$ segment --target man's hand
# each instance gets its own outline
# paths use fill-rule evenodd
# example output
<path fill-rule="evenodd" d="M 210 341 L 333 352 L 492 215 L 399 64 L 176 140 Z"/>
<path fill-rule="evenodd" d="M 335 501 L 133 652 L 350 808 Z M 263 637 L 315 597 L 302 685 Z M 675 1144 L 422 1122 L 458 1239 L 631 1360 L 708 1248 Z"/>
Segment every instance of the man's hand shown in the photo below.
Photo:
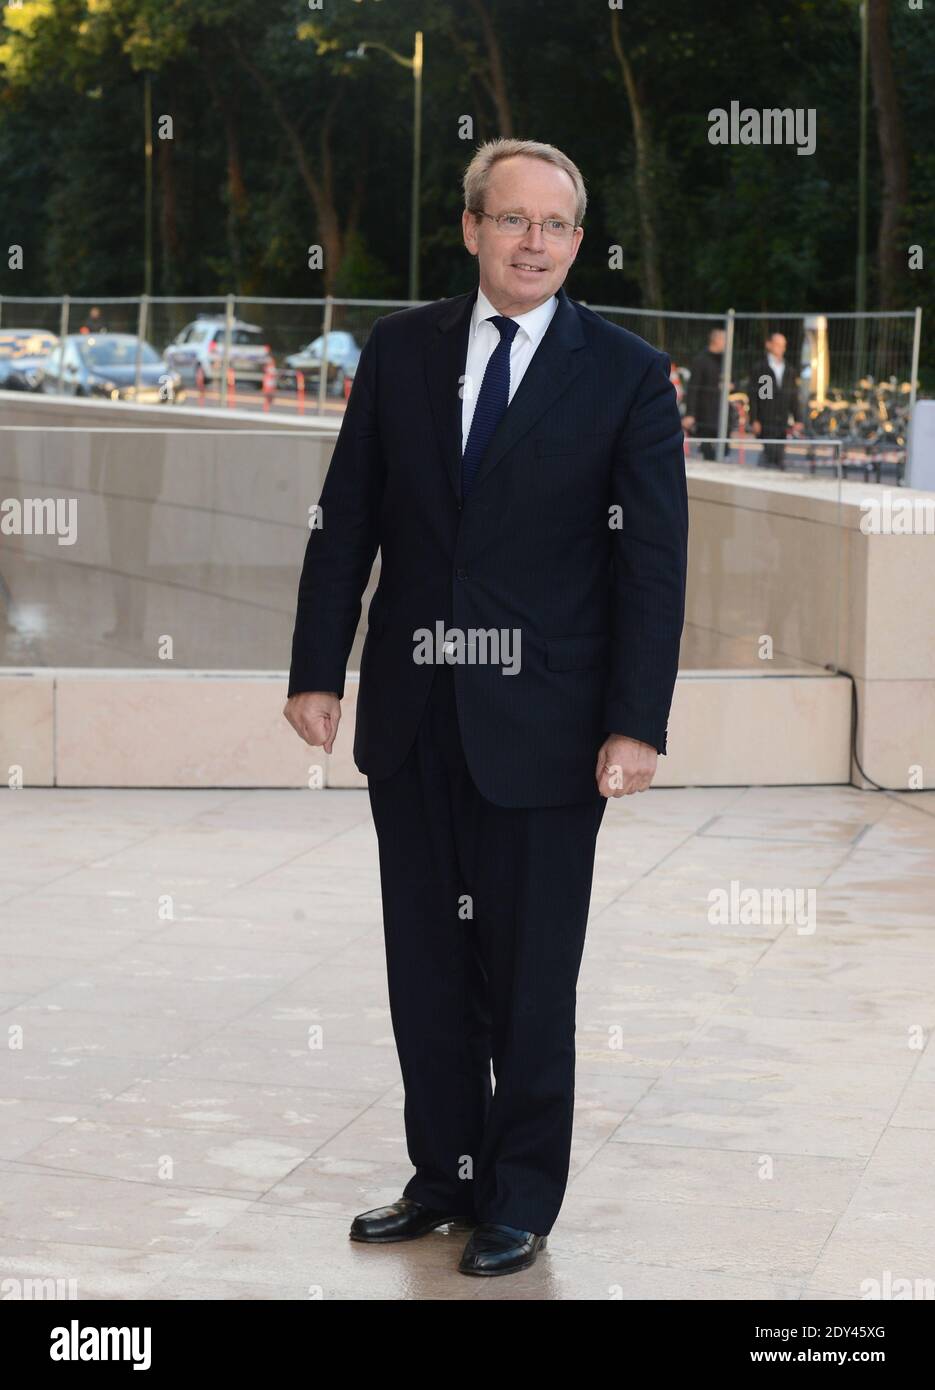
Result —
<path fill-rule="evenodd" d="M 754 419 L 751 425 L 751 428 L 754 435 L 759 436 L 762 430 L 762 425 L 760 419 Z"/>
<path fill-rule="evenodd" d="M 599 792 L 605 798 L 622 796 L 647 790 L 654 777 L 658 757 L 657 750 L 650 744 L 622 735 L 610 735 L 599 750 L 595 775 Z"/>
<path fill-rule="evenodd" d="M 695 427 L 695 417 L 686 414 L 682 419 L 682 424 L 683 428 L 686 432 L 690 432 Z"/>
<path fill-rule="evenodd" d="M 331 754 L 341 717 L 340 700 L 334 692 L 306 692 L 296 694 L 288 698 L 283 710 L 283 715 L 300 736 L 311 746 L 323 746 L 327 753 Z"/>

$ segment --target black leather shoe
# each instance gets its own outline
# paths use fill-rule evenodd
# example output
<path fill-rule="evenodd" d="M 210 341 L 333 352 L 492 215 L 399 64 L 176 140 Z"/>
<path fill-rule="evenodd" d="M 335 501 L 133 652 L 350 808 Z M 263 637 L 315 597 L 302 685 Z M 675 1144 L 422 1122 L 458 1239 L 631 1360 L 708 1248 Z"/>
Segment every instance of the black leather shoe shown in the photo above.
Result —
<path fill-rule="evenodd" d="M 480 1223 L 467 1242 L 458 1267 L 460 1272 L 471 1275 L 492 1276 L 509 1274 L 527 1268 L 534 1263 L 539 1252 L 547 1248 L 547 1236 L 502 1224 Z"/>
<path fill-rule="evenodd" d="M 398 1201 L 390 1205 L 374 1209 L 357 1216 L 351 1224 L 350 1239 L 374 1243 L 385 1243 L 418 1238 L 442 1225 L 455 1224 L 467 1228 L 476 1224 L 469 1218 L 431 1208 L 406 1197 L 401 1197 Z"/>

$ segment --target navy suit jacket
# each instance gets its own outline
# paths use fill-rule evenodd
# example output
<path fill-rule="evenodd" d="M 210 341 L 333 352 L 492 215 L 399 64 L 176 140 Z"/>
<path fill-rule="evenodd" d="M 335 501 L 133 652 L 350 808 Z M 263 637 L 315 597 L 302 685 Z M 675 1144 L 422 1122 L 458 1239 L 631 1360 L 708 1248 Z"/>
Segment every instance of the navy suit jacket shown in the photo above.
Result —
<path fill-rule="evenodd" d="M 507 807 L 547 806 L 600 799 L 594 776 L 599 747 L 610 732 L 642 740 L 664 753 L 684 615 L 688 517 L 682 429 L 666 355 L 559 292 L 556 311 L 487 449 L 467 498 L 461 503 L 461 384 L 475 292 L 378 319 L 365 346 L 320 499 L 321 526 L 310 532 L 299 586 L 288 693 L 329 690 L 343 697 L 346 667 L 377 548 L 382 564 L 361 661 L 354 747 L 355 764 L 373 781 L 397 771 L 413 744 L 435 669 L 413 659 L 419 629 L 504 630 L 519 634 L 521 662 L 518 674 L 469 658 L 453 668 L 462 741 L 470 774 L 484 798 Z"/>

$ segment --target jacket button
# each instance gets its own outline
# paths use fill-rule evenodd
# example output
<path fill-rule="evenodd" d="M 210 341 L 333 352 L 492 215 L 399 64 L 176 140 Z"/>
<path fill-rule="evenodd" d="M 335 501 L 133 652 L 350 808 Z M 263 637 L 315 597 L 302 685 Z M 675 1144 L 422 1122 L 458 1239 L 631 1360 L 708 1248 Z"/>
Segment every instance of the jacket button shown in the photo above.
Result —
<path fill-rule="evenodd" d="M 456 570 L 456 577 L 460 580 L 467 579 L 467 571 L 461 567 Z"/>

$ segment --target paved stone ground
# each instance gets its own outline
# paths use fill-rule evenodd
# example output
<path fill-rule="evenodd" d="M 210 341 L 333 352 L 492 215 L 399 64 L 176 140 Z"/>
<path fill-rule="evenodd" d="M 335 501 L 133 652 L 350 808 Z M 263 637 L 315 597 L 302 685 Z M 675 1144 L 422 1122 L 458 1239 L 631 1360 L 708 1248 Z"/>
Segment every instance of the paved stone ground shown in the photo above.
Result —
<path fill-rule="evenodd" d="M 347 1240 L 351 1215 L 395 1198 L 410 1174 L 402 1127 L 402 1095 L 386 999 L 375 842 L 365 792 L 21 790 L 0 799 L 0 1279 L 72 1279 L 78 1297 L 111 1298 L 360 1299 L 859 1298 L 863 1280 L 935 1279 L 935 794 L 897 797 L 841 788 L 661 790 L 610 804 L 600 836 L 592 915 L 579 985 L 577 1113 L 571 1183 L 547 1252 L 530 1271 L 502 1280 L 465 1279 L 455 1269 L 464 1234 L 441 1232 L 406 1245 L 369 1248 Z M 816 890 L 813 914 L 764 922 L 767 889 Z M 711 922 L 711 893 L 737 882 L 745 911 Z M 307 1045 L 313 1026 L 323 1028 L 323 1047 Z"/>

